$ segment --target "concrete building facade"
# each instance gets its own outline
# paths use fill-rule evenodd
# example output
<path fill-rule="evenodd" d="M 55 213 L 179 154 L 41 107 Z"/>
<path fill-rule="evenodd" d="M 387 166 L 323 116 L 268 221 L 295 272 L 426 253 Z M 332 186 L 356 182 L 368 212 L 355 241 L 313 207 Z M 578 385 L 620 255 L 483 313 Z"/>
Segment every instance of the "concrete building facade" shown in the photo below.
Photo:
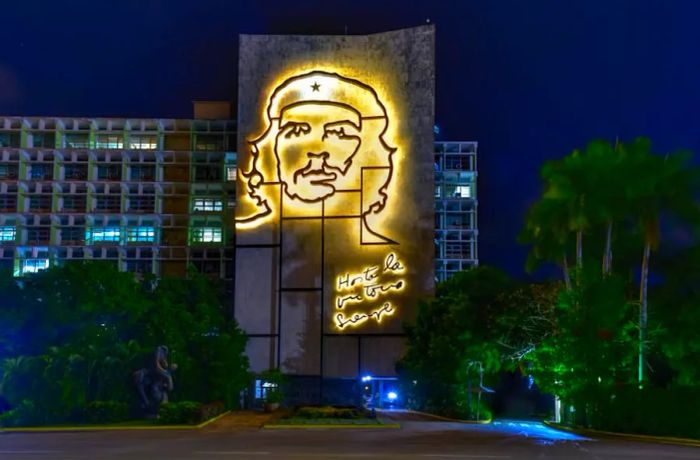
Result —
<path fill-rule="evenodd" d="M 0 267 L 10 268 L 19 276 L 72 260 L 110 260 L 123 270 L 158 276 L 185 276 L 188 266 L 231 283 L 233 276 L 233 207 L 235 203 L 235 124 L 230 119 L 204 120 L 37 117 L 0 117 Z"/>

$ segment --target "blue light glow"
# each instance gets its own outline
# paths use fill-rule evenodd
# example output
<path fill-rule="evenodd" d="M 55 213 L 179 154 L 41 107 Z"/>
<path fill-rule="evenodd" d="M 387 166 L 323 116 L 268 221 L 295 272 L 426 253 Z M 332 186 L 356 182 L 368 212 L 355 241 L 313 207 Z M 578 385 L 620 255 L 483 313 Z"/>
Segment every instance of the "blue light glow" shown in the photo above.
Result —
<path fill-rule="evenodd" d="M 388 393 L 387 396 L 390 401 L 392 401 L 396 400 L 398 396 L 396 392 L 392 391 Z"/>
<path fill-rule="evenodd" d="M 368 382 L 372 380 L 372 377 L 370 375 L 366 375 L 361 378 L 362 382 Z"/>

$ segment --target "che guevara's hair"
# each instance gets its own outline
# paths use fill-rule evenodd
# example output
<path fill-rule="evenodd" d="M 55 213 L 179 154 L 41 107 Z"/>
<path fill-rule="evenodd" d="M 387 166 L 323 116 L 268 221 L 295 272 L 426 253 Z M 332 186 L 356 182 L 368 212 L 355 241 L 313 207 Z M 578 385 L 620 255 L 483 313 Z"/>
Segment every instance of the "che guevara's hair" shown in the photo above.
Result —
<path fill-rule="evenodd" d="M 315 78 L 332 78 L 346 87 L 351 86 L 354 93 L 362 93 L 366 98 L 362 108 L 342 100 L 343 94 L 333 96 L 338 104 L 348 105 L 357 109 L 362 117 L 384 120 L 384 124 L 378 136 L 378 142 L 372 142 L 369 146 L 380 145 L 381 157 L 386 159 L 386 163 L 372 166 L 386 166 L 389 171 L 384 182 L 376 190 L 377 200 L 369 205 L 364 214 L 378 213 L 386 206 L 387 196 L 386 190 L 392 178 L 394 169 L 393 155 L 397 149 L 389 145 L 384 138 L 389 126 L 389 118 L 386 108 L 373 88 L 357 80 L 344 77 L 336 73 L 321 71 L 314 71 L 291 77 L 275 88 L 269 99 L 265 114 L 266 126 L 262 134 L 254 139 L 247 141 L 251 154 L 249 168 L 241 173 L 244 181 L 245 191 L 252 199 L 258 210 L 254 215 L 237 219 L 239 223 L 251 222 L 272 213 L 269 201 L 271 197 L 266 196 L 264 184 L 279 182 L 277 160 L 275 153 L 275 140 L 279 131 L 279 111 L 289 104 L 291 88 L 305 80 Z M 329 101 L 310 98 L 302 98 L 298 98 L 292 102 L 327 103 Z M 363 141 L 360 147 L 361 151 L 368 148 Z"/>

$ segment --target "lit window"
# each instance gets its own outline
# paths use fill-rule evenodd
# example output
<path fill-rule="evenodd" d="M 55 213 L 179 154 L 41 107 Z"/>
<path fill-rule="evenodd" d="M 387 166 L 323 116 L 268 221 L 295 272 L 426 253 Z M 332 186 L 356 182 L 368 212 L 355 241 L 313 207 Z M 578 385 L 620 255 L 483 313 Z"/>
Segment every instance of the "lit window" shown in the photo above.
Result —
<path fill-rule="evenodd" d="M 22 261 L 22 274 L 32 273 L 36 273 L 49 267 L 49 260 L 44 258 L 40 259 L 27 259 Z"/>
<path fill-rule="evenodd" d="M 463 185 L 461 186 L 457 186 L 455 189 L 454 196 L 456 197 L 469 198 L 471 197 L 470 187 L 468 186 Z"/>
<path fill-rule="evenodd" d="M 119 227 L 99 227 L 97 228 L 91 228 L 86 230 L 86 242 L 89 244 L 100 242 L 119 242 L 121 233 Z"/>
<path fill-rule="evenodd" d="M 154 227 L 131 227 L 127 229 L 127 242 L 155 242 L 155 231 Z"/>
<path fill-rule="evenodd" d="M 67 148 L 90 148 L 90 142 L 88 134 L 80 133 L 65 133 L 65 144 Z"/>
<path fill-rule="evenodd" d="M 198 134 L 196 137 L 195 146 L 195 150 L 200 151 L 222 151 L 224 147 L 224 140 L 223 136 L 219 135 L 211 135 Z"/>
<path fill-rule="evenodd" d="M 237 170 L 236 166 L 227 166 L 226 169 L 227 177 L 227 181 L 232 182 L 232 181 L 236 181 L 237 175 Z"/>
<path fill-rule="evenodd" d="M 3 226 L 1 227 L 0 228 L 0 241 L 14 241 L 16 237 L 16 228 L 13 226 Z"/>
<path fill-rule="evenodd" d="M 129 148 L 136 150 L 153 150 L 157 149 L 157 136 L 153 135 L 131 135 L 129 139 Z"/>
<path fill-rule="evenodd" d="M 222 229 L 214 227 L 201 227 L 197 228 L 192 228 L 192 242 L 209 243 L 217 243 L 222 241 Z"/>
<path fill-rule="evenodd" d="M 123 149 L 123 139 L 121 135 L 109 134 L 111 135 L 100 135 L 96 136 L 96 149 Z"/>
<path fill-rule="evenodd" d="M 210 211 L 208 212 L 217 211 L 222 211 L 223 203 L 221 199 L 205 198 L 195 198 L 193 205 L 193 211 Z"/>

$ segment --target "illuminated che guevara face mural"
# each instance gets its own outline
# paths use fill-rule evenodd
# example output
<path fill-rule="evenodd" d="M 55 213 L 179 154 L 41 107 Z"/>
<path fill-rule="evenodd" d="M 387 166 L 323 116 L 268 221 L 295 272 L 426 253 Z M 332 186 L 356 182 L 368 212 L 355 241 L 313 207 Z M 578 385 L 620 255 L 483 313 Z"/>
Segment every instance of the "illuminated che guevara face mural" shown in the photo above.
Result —
<path fill-rule="evenodd" d="M 399 244 L 388 236 L 373 229 L 367 217 L 380 213 L 387 204 L 387 188 L 394 174 L 393 154 L 397 151 L 384 139 L 390 122 L 385 106 L 373 88 L 363 82 L 326 71 L 313 71 L 289 77 L 271 92 L 265 114 L 266 127 L 263 134 L 249 141 L 252 163 L 242 174 L 246 182 L 246 192 L 257 203 L 255 212 L 247 216 L 239 216 L 238 226 L 255 226 L 283 215 L 300 213 L 311 218 L 320 211 L 323 218 L 342 218 L 355 220 L 360 228 L 358 241 L 347 240 L 347 246 L 369 244 Z M 404 267 L 396 254 L 389 250 L 358 267 L 335 274 L 335 314 L 332 320 L 337 329 L 349 329 L 372 320 L 378 322 L 394 313 L 396 307 L 384 297 L 403 288 L 405 281 L 400 277 Z"/>
<path fill-rule="evenodd" d="M 392 155 L 397 150 L 386 142 L 385 135 L 390 122 L 386 109 L 373 89 L 360 81 L 326 71 L 313 71 L 290 77 L 275 88 L 270 97 L 265 114 L 267 125 L 262 135 L 249 141 L 252 161 L 249 170 L 242 172 L 246 182 L 246 191 L 257 204 L 257 212 L 237 219 L 238 226 L 255 226 L 274 217 L 276 196 L 271 196 L 272 186 L 279 183 L 289 206 L 305 209 L 304 204 L 325 202 L 324 214 L 340 216 L 348 212 L 348 201 L 356 200 L 361 205 L 358 191 L 369 195 L 362 197 L 363 208 L 360 216 L 364 230 L 370 234 L 376 233 L 369 226 L 366 215 L 379 213 L 386 205 L 386 189 L 393 175 Z"/>
<path fill-rule="evenodd" d="M 235 286 L 233 309 L 237 322 L 248 335 L 247 352 L 255 372 L 277 367 L 292 375 L 350 378 L 362 374 L 393 375 L 406 340 L 402 324 L 412 319 L 417 301 L 434 291 L 434 176 L 433 129 L 434 86 L 434 29 L 428 26 L 368 36 L 285 36 L 241 35 L 239 52 L 238 137 L 238 166 L 235 215 Z"/>

